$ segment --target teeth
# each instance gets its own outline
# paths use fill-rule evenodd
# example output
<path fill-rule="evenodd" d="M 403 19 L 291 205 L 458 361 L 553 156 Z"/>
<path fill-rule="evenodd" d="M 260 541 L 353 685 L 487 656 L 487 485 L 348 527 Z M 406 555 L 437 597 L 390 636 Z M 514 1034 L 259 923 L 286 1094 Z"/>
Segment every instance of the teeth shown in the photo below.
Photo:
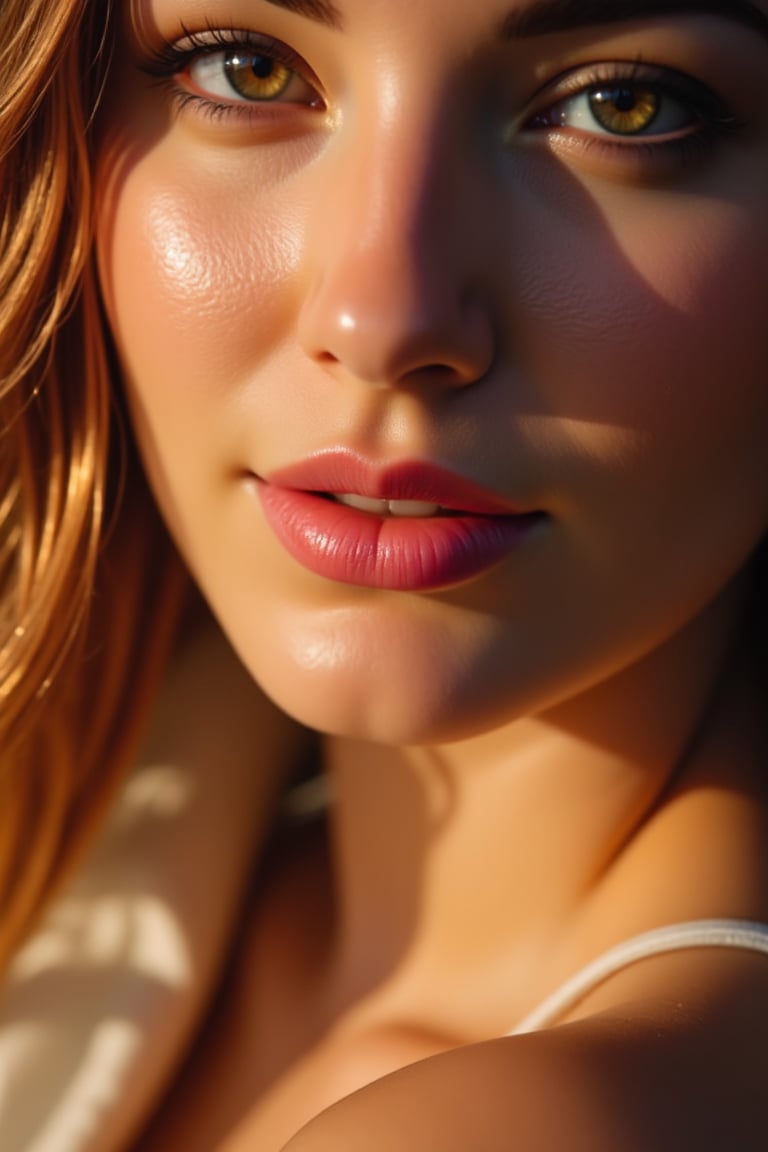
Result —
<path fill-rule="evenodd" d="M 344 493 L 333 496 L 337 501 L 352 508 L 382 516 L 423 518 L 437 516 L 441 510 L 439 505 L 425 501 L 409 500 L 386 500 L 366 497 L 361 495 Z"/>
<path fill-rule="evenodd" d="M 388 502 L 385 500 L 366 497 L 354 494 L 336 494 L 334 498 L 339 502 L 350 507 L 366 512 L 382 515 L 388 515 Z"/>
<path fill-rule="evenodd" d="M 409 500 L 392 500 L 388 502 L 390 515 L 395 516 L 418 517 L 427 517 L 436 516 L 441 510 L 439 505 L 423 501 Z"/>

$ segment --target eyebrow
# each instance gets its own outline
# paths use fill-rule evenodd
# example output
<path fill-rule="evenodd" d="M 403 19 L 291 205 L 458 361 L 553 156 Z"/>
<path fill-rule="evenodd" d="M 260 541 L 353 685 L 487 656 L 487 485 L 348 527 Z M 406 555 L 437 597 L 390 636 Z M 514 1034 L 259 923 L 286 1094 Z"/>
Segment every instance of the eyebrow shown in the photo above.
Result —
<path fill-rule="evenodd" d="M 339 11 L 331 0 L 269 0 L 269 2 L 292 13 L 315 21 L 335 29 L 340 29 L 342 25 L 342 19 Z"/>
<path fill-rule="evenodd" d="M 534 0 L 530 5 L 525 4 L 517 11 L 510 13 L 503 22 L 501 33 L 503 39 L 524 38 L 571 30 L 586 26 L 673 15 L 715 15 L 747 26 L 768 39 L 768 15 L 750 0 Z"/>

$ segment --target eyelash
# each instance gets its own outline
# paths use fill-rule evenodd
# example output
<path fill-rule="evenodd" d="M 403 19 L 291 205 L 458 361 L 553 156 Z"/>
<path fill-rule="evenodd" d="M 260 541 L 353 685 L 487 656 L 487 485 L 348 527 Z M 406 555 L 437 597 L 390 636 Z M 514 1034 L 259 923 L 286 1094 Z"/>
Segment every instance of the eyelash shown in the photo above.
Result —
<path fill-rule="evenodd" d="M 635 62 L 610 62 L 571 70 L 548 85 L 537 101 L 538 111 L 526 112 L 513 131 L 548 133 L 556 145 L 576 146 L 584 154 L 598 153 L 602 158 L 636 166 L 638 171 L 648 171 L 695 161 L 724 138 L 732 137 L 744 126 L 706 85 L 673 69 Z M 182 26 L 183 38 L 175 42 L 168 41 L 148 51 L 140 69 L 168 88 L 178 110 L 191 106 L 195 112 L 213 119 L 238 118 L 250 123 L 276 112 L 280 102 L 239 100 L 223 101 L 183 88 L 176 79 L 201 58 L 239 49 L 266 56 L 292 72 L 317 93 L 317 102 L 303 105 L 310 110 L 325 109 L 318 82 L 307 63 L 283 41 L 247 30 L 223 29 L 211 25 L 204 32 L 191 32 Z M 649 91 L 663 102 L 671 100 L 690 113 L 691 127 L 671 135 L 649 133 L 627 134 L 600 131 L 596 122 L 594 132 L 546 120 L 566 104 L 610 86 Z"/>
<path fill-rule="evenodd" d="M 569 72 L 549 86 L 539 102 L 539 110 L 527 115 L 520 126 L 524 131 L 545 132 L 562 141 L 568 136 L 585 154 L 598 150 L 610 159 L 629 160 L 641 165 L 692 161 L 724 139 L 736 135 L 746 125 L 730 112 L 718 96 L 702 83 L 675 70 L 636 62 L 605 63 Z M 672 101 L 690 115 L 691 126 L 668 134 L 661 132 L 613 133 L 595 123 L 592 131 L 556 123 L 551 117 L 567 104 L 612 87 L 653 93 L 662 103 Z"/>
<path fill-rule="evenodd" d="M 233 95 L 232 101 L 217 101 L 211 97 L 182 88 L 178 83 L 172 83 L 194 63 L 202 58 L 239 49 L 265 56 L 294 73 L 318 93 L 317 102 L 305 105 L 311 109 L 324 108 L 317 81 L 304 60 L 286 44 L 272 37 L 247 30 L 223 29 L 211 25 L 203 32 L 190 32 L 182 25 L 183 38 L 176 42 L 166 41 L 156 47 L 146 49 L 146 57 L 140 65 L 141 70 L 162 85 L 170 85 L 170 94 L 177 108 L 181 109 L 192 106 L 196 112 L 214 119 L 233 117 L 252 119 L 255 114 L 263 117 L 270 106 L 274 107 L 278 102 L 262 101 L 237 101 Z"/>

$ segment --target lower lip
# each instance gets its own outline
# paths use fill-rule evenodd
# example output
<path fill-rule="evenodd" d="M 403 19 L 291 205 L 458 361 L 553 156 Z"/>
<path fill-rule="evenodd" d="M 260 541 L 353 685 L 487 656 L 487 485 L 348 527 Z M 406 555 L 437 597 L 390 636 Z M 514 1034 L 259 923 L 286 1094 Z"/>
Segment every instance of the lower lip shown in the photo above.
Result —
<path fill-rule="evenodd" d="M 541 519 L 540 514 L 498 515 L 465 514 L 421 518 L 379 517 L 308 492 L 282 488 L 258 480 L 257 487 L 267 521 L 287 552 L 307 570 L 333 581 L 365 587 L 414 592 L 441 589 L 476 577 L 494 567 L 516 549 Z"/>

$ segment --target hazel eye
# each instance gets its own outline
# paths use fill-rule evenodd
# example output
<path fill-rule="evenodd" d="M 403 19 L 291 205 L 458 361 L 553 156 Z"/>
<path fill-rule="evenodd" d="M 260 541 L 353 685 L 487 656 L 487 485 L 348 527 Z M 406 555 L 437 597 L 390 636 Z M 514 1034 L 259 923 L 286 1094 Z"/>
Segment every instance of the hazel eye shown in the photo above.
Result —
<path fill-rule="evenodd" d="M 635 87 L 624 84 L 591 92 L 587 97 L 590 111 L 596 121 L 609 132 L 632 135 L 646 131 L 651 127 L 658 117 L 662 103 L 658 93 L 651 88 L 639 86 Z"/>
<path fill-rule="evenodd" d="M 534 119 L 536 127 L 564 127 L 586 132 L 623 137 L 673 134 L 692 129 L 700 119 L 696 110 L 683 99 L 666 92 L 658 85 L 636 80 L 619 80 L 595 84 L 561 100 Z"/>
<path fill-rule="evenodd" d="M 214 100 L 256 103 L 272 103 L 285 102 L 314 106 L 320 101 L 317 92 L 296 70 L 270 53 L 253 49 L 235 47 L 226 50 L 204 53 L 191 62 L 187 69 L 188 82 L 199 94 Z"/>

